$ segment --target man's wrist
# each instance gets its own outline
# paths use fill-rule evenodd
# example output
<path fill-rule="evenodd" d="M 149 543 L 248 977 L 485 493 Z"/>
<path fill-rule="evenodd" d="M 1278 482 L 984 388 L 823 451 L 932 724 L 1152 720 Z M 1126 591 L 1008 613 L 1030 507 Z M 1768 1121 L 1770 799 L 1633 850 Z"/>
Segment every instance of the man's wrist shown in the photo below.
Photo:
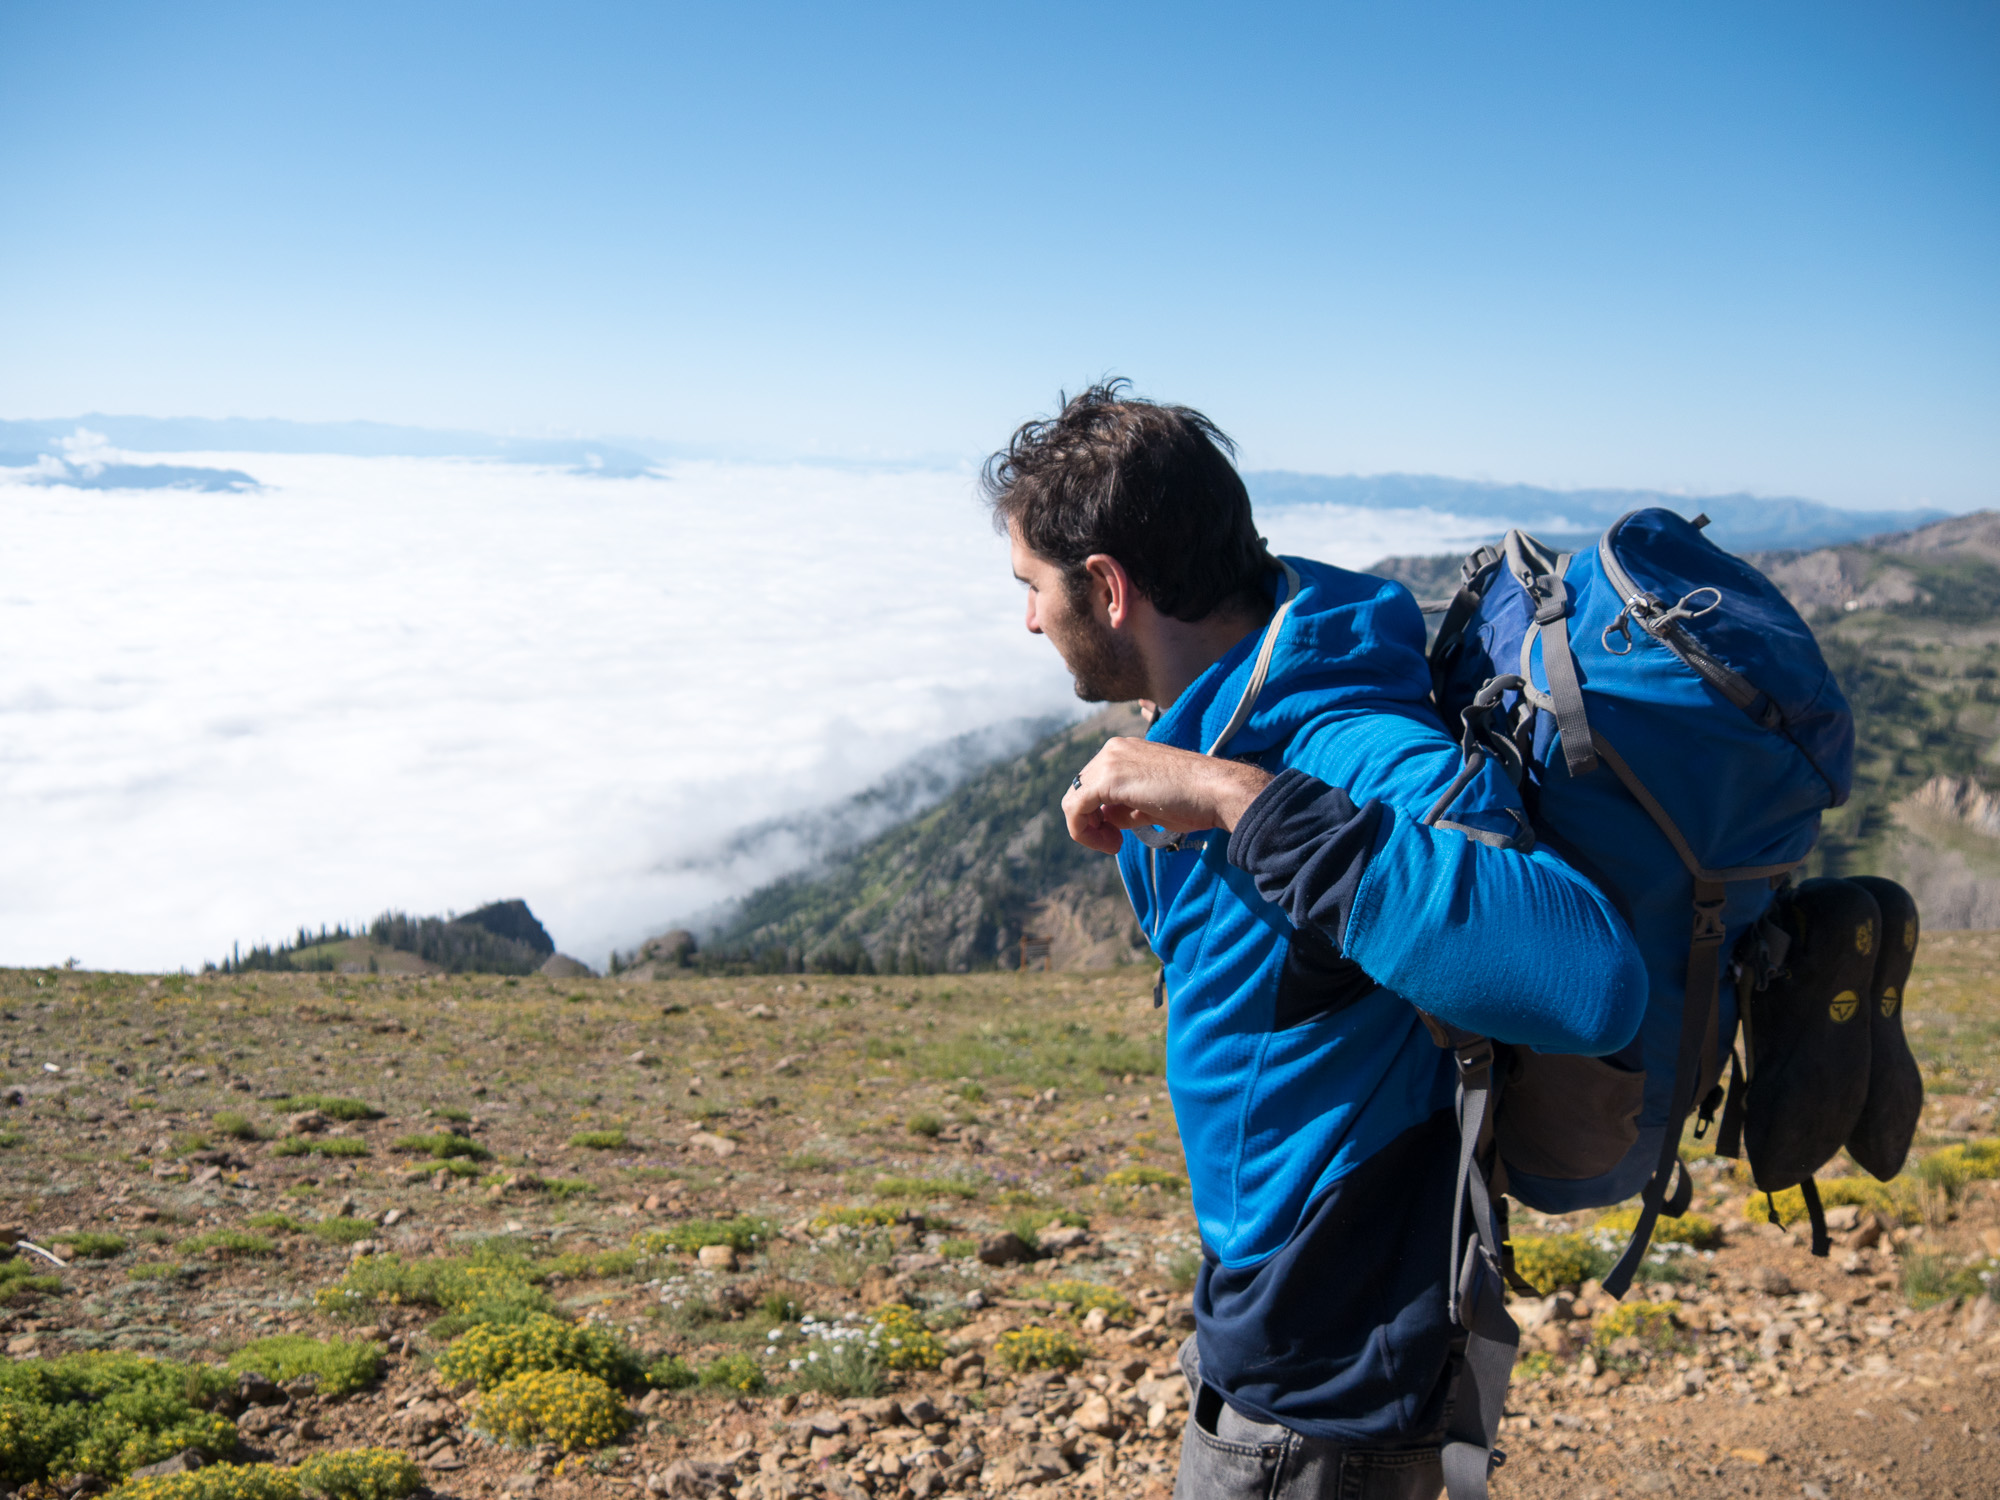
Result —
<path fill-rule="evenodd" d="M 1241 819 L 1258 796 L 1273 778 L 1270 773 L 1246 762 L 1223 761 L 1216 763 L 1221 783 L 1216 800 L 1216 826 L 1233 833 Z"/>

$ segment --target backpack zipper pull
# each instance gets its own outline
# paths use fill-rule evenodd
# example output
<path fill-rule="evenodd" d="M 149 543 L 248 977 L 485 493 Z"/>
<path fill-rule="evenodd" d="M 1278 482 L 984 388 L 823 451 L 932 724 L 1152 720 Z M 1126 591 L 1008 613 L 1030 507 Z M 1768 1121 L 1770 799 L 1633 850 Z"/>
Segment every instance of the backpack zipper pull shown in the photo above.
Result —
<path fill-rule="evenodd" d="M 1164 1006 L 1166 998 L 1166 994 L 1164 978 L 1164 965 L 1157 971 L 1153 991 L 1153 1008 L 1157 1010 Z"/>

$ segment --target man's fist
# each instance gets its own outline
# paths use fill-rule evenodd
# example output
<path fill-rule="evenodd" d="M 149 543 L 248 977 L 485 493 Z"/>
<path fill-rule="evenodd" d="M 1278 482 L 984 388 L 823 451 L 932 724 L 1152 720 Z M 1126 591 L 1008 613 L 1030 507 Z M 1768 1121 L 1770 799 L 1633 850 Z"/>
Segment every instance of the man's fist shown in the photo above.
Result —
<path fill-rule="evenodd" d="M 1120 737 L 1109 740 L 1083 769 L 1062 801 L 1070 836 L 1078 842 L 1105 853 L 1117 853 L 1124 830 L 1156 825 L 1176 834 L 1215 827 L 1230 831 L 1272 776 L 1254 766 L 1151 743 L 1143 739 Z"/>

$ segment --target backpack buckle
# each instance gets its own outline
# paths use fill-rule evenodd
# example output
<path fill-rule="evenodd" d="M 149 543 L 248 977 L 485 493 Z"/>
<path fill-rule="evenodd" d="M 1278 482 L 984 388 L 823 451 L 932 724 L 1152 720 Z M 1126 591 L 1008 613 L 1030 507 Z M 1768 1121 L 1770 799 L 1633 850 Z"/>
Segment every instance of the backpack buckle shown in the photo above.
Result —
<path fill-rule="evenodd" d="M 1531 592 L 1537 603 L 1534 621 L 1537 625 L 1544 626 L 1566 617 L 1569 612 L 1567 592 L 1560 580 L 1551 578 L 1536 579 L 1536 586 Z"/>

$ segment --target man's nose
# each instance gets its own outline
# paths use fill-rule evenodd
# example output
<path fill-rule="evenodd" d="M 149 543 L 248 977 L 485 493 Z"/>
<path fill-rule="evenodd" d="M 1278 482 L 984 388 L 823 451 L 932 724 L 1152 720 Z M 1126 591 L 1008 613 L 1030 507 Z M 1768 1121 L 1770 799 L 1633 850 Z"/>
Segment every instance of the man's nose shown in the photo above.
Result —
<path fill-rule="evenodd" d="M 1043 633 L 1038 621 L 1035 596 L 1031 592 L 1027 598 L 1025 609 L 1025 627 L 1030 633 L 1039 634 Z"/>

